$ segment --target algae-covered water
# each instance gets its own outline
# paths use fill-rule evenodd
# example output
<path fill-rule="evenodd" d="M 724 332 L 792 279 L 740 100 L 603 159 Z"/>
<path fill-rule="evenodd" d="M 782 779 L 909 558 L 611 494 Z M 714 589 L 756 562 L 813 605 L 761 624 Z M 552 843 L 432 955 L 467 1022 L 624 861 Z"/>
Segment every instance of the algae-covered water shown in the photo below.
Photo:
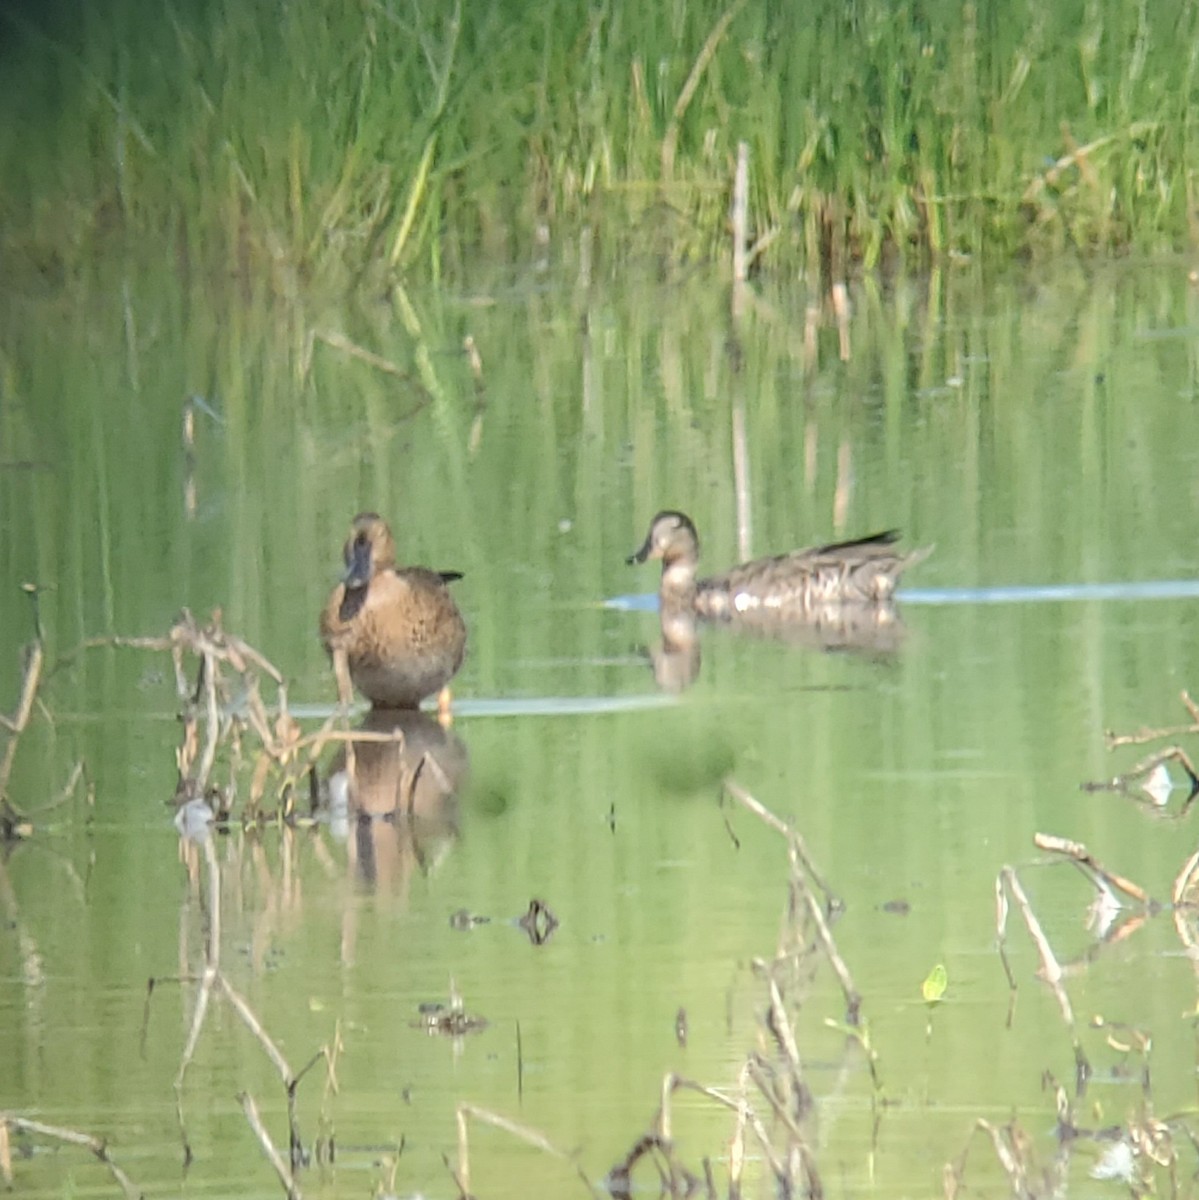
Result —
<path fill-rule="evenodd" d="M 296 1091 L 300 1135 L 337 1151 L 298 1176 L 308 1195 L 456 1195 L 457 1105 L 475 1104 L 540 1131 L 573 1163 L 483 1124 L 471 1132 L 471 1190 L 487 1197 L 584 1194 L 575 1167 L 599 1181 L 649 1129 L 671 1070 L 734 1098 L 747 1054 L 774 1051 L 761 1023 L 768 995 L 751 962 L 774 955 L 789 894 L 786 842 L 720 793 L 727 776 L 794 825 L 844 910 L 832 931 L 857 988 L 877 1074 L 842 1028 L 847 1003 L 826 958 L 813 954 L 805 989 L 790 996 L 812 1107 L 805 1133 L 828 1192 L 895 1197 L 936 1192 L 980 1119 L 1017 1120 L 1038 1163 L 1058 1154 L 1047 1071 L 1073 1089 L 1075 1051 L 1022 922 L 1008 917 L 1015 1005 L 996 949 L 995 877 L 1014 864 L 1059 956 L 1093 1076 L 1076 1115 L 1092 1128 L 1193 1103 L 1195 976 L 1165 913 L 1109 942 L 1086 922 L 1093 889 L 1078 871 L 1044 865 L 1033 834 L 1066 835 L 1162 901 L 1191 847 L 1191 817 L 1078 786 L 1131 767 L 1139 750 L 1107 751 L 1103 731 L 1186 723 L 1177 695 L 1199 677 L 1194 597 L 1122 586 L 1199 577 L 1193 530 L 1199 445 L 1196 294 L 1179 262 L 993 278 L 962 274 L 854 287 L 845 331 L 799 286 L 767 290 L 736 327 L 720 282 L 624 280 L 586 286 L 552 272 L 481 279 L 471 287 L 362 297 L 342 307 L 219 302 L 158 268 L 5 292 L 0 300 L 0 706 L 14 711 L 37 584 L 48 670 L 6 790 L 34 831 L 0 852 L 0 1110 L 96 1134 L 145 1193 L 275 1195 L 279 1186 L 237 1098 L 253 1095 L 277 1144 L 287 1145 L 286 1103 L 277 1073 L 230 1003 L 215 996 L 179 1092 L 192 1161 L 186 1167 L 174 1089 L 191 1026 L 211 907 L 205 866 L 181 851 L 172 818 L 179 725 L 170 657 L 128 647 L 75 650 L 88 638 L 164 635 L 182 608 L 222 622 L 279 666 L 305 728 L 316 728 L 337 694 L 314 629 L 350 516 L 365 508 L 387 516 L 405 560 L 465 573 L 454 589 L 471 628 L 453 732 L 466 766 L 455 800 L 428 826 L 269 828 L 218 835 L 222 968 L 296 1069 L 337 1043 L 335 1089 L 322 1060 Z M 753 555 L 890 527 L 935 552 L 905 580 L 901 633 L 886 644 L 824 650 L 806 640 L 707 633 L 685 687 L 659 691 L 652 668 L 657 616 L 606 601 L 654 590 L 653 569 L 626 566 L 654 511 L 689 511 L 712 570 Z M 87 1152 L 16 1136 L 12 1155 L 16 1195 L 54 1196 L 115 1187 Z M 726 1181 L 734 1115 L 690 1092 L 678 1098 L 673 1130 L 680 1158 Z M 422 1006 L 454 994 L 487 1025 L 459 1039 L 430 1034 Z M 1094 1015 L 1152 1037 L 1152 1091 L 1141 1089 L 1138 1057 L 1088 1024 Z M 966 1182 L 1002 1190 L 1007 1179 L 988 1142 L 973 1144 Z M 1106 1194 L 1088 1174 L 1100 1151 L 1085 1141 L 1063 1163 L 1075 1195 Z M 561 922 L 541 946 L 516 923 L 535 897 Z M 41 814 L 80 761 L 85 780 L 67 801 Z M 920 987 L 940 963 L 949 985 L 932 1007 Z"/>

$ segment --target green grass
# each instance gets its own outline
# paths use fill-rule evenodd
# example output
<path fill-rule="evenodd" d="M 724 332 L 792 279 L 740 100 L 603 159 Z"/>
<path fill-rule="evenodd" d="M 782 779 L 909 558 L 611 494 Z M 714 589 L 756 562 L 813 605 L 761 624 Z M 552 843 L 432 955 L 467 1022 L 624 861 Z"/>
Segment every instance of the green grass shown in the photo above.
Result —
<path fill-rule="evenodd" d="M 172 254 L 187 273 L 228 275 L 284 295 L 317 282 L 339 287 L 404 275 L 436 278 L 480 256 L 527 258 L 547 236 L 553 254 L 567 255 L 580 228 L 590 227 L 607 267 L 646 257 L 674 265 L 727 255 L 728 195 L 737 142 L 750 144 L 752 213 L 761 269 L 843 272 L 855 264 L 921 263 L 949 256 L 1178 249 L 1191 241 L 1198 6 L 1075 0 L 1047 7 L 1027 0 L 973 6 L 956 1 L 824 0 L 806 5 L 690 0 L 659 5 L 543 3 L 285 5 L 259 0 L 166 5 L 115 0 L 50 14 L 0 16 L 0 59 L 11 113 L 0 132 L 0 213 L 6 257 L 54 280 L 116 242 Z"/>

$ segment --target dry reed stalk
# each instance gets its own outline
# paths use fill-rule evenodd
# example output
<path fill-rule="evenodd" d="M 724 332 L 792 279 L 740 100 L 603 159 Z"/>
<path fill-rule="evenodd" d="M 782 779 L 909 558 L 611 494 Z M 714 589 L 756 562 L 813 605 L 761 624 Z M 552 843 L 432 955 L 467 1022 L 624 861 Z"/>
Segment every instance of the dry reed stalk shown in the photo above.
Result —
<path fill-rule="evenodd" d="M 283 1185 L 289 1200 L 302 1200 L 302 1194 L 292 1174 L 282 1156 L 273 1142 L 260 1117 L 254 1099 L 246 1092 L 241 1092 L 238 1097 L 244 1113 L 263 1150 Z"/>
<path fill-rule="evenodd" d="M 736 501 L 738 548 L 741 561 L 748 561 L 752 556 L 752 518 L 750 480 L 750 462 L 747 431 L 746 407 L 743 388 L 739 386 L 737 397 L 732 409 L 732 435 L 733 469 Z"/>
<path fill-rule="evenodd" d="M 143 1194 L 111 1157 L 104 1139 L 76 1130 L 24 1118 L 10 1112 L 0 1112 L 0 1129 L 4 1130 L 3 1152 L 0 1156 L 3 1160 L 0 1171 L 10 1184 L 12 1178 L 8 1144 L 9 1131 L 16 1131 L 81 1147 L 92 1153 L 108 1170 L 126 1197 L 132 1200 L 141 1200 Z"/>
<path fill-rule="evenodd" d="M 1127 745 L 1137 745 L 1167 737 L 1174 737 L 1189 733 L 1199 732 L 1199 705 L 1190 696 L 1185 688 L 1180 694 L 1180 701 L 1188 713 L 1191 723 L 1186 725 L 1157 728 L 1146 728 L 1131 734 L 1121 735 L 1109 730 L 1105 732 L 1105 741 L 1109 749 Z"/>
<path fill-rule="evenodd" d="M 847 1007 L 846 1024 L 857 1026 L 860 1019 L 861 995 L 857 990 L 847 965 L 837 948 L 825 914 L 834 910 L 838 902 L 815 869 L 803 838 L 794 828 L 773 813 L 730 777 L 723 779 L 724 790 L 744 807 L 786 838 L 792 870 L 792 881 L 814 923 L 821 946 L 843 990 Z M 824 904 L 819 901 L 809 881 L 810 877 L 826 896 Z"/>
<path fill-rule="evenodd" d="M 464 1195 L 470 1195 L 470 1168 L 468 1119 L 472 1119 L 497 1128 L 536 1148 L 562 1159 L 570 1160 L 572 1156 L 554 1146 L 544 1134 L 537 1130 L 494 1112 L 469 1103 L 459 1103 L 456 1110 L 458 1142 L 458 1157 L 456 1182 Z M 592 1187 L 583 1176 L 586 1186 Z"/>
<path fill-rule="evenodd" d="M 200 977 L 197 997 L 174 1085 L 177 1117 L 186 1164 L 192 1159 L 183 1106 L 183 1091 L 187 1070 L 193 1059 L 214 990 L 219 990 L 258 1043 L 280 1077 L 287 1100 L 291 1168 L 282 1178 L 291 1195 L 295 1185 L 290 1174 L 308 1161 L 299 1130 L 297 1107 L 298 1086 L 310 1069 L 324 1058 L 328 1069 L 327 1082 L 336 1088 L 335 1071 L 336 1054 L 340 1046 L 340 1031 L 336 1031 L 333 1049 L 322 1047 L 297 1074 L 248 1001 L 233 986 L 220 967 L 221 929 L 221 878 L 212 838 L 207 838 L 201 844 L 207 868 L 207 904 L 208 920 L 205 939 L 205 965 Z M 251 1098 L 247 1117 L 276 1168 L 278 1153 L 262 1128 Z"/>
<path fill-rule="evenodd" d="M 408 379 L 410 374 L 391 361 L 368 350 L 352 341 L 343 334 L 333 330 L 314 330 L 313 336 L 327 345 L 384 373 L 403 379 Z"/>
<path fill-rule="evenodd" d="M 850 345 L 850 307 L 847 287 L 843 281 L 838 280 L 831 287 L 831 301 L 838 332 L 840 361 L 845 362 L 850 361 L 851 352 Z"/>
<path fill-rule="evenodd" d="M 3 757 L 0 761 L 0 799 L 7 804 L 6 792 L 20 738 L 28 724 L 41 678 L 44 659 L 43 643 L 38 639 L 31 644 L 24 667 L 20 697 L 14 714 L 11 718 L 0 715 L 0 724 L 11 733 Z"/>
<path fill-rule="evenodd" d="M 1147 906 L 1153 903 L 1148 893 L 1138 885 L 1107 870 L 1096 860 L 1082 843 L 1052 835 L 1034 833 L 1034 844 L 1040 849 L 1061 855 L 1078 865 L 1098 887 L 1122 892 L 1139 903 Z"/>
<path fill-rule="evenodd" d="M 733 244 L 732 251 L 732 272 L 734 287 L 734 311 L 736 315 L 738 293 L 744 286 L 748 277 L 747 249 L 749 244 L 748 225 L 749 191 L 749 177 L 748 166 L 749 148 L 747 142 L 739 141 L 737 147 L 737 157 L 734 178 L 731 220 Z"/>
<path fill-rule="evenodd" d="M 1091 1072 L 1090 1065 L 1081 1044 L 1070 1000 L 1062 984 L 1063 970 L 1054 953 L 1046 935 L 1014 870 L 1005 864 L 1000 873 L 1003 888 L 1011 895 L 1020 911 L 1041 961 L 1041 976 L 1049 985 L 1057 1001 L 1062 1018 L 1070 1033 L 1075 1058 L 1077 1090 L 1081 1091 Z M 1014 977 L 1006 961 L 1005 936 L 1007 905 L 1004 899 L 997 907 L 997 935 L 1000 952 L 1010 984 Z"/>
<path fill-rule="evenodd" d="M 671 183 L 681 122 L 696 92 L 704 74 L 725 35 L 730 24 L 745 6 L 748 0 L 737 0 L 722 14 L 715 24 L 698 55 L 675 103 L 662 145 L 661 156 L 662 179 L 664 183 Z"/>

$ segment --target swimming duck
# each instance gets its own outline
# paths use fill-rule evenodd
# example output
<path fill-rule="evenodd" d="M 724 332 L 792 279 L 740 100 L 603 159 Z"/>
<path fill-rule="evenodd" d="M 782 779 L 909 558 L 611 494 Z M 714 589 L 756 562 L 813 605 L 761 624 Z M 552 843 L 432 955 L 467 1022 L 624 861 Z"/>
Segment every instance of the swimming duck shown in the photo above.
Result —
<path fill-rule="evenodd" d="M 376 513 L 356 515 L 344 548 L 345 576 L 331 594 L 320 618 L 320 638 L 333 660 L 341 704 L 351 700 L 351 682 L 377 707 L 415 709 L 424 698 L 439 692 L 439 711 L 448 715 L 449 695 L 446 685 L 463 663 L 467 635 L 465 622 L 446 584 L 462 576 L 456 572 L 439 572 L 416 566 L 396 568 L 394 539 L 386 523 Z"/>
<path fill-rule="evenodd" d="M 661 558 L 663 566 L 659 592 L 661 608 L 691 608 L 702 617 L 730 620 L 767 610 L 799 620 L 813 620 L 832 606 L 886 604 L 892 599 L 899 576 L 907 567 L 928 557 L 932 547 L 922 548 L 905 555 L 893 549 L 899 533 L 889 530 L 862 538 L 805 549 L 743 563 L 722 574 L 696 580 L 700 541 L 694 524 L 682 511 L 661 511 L 654 518 L 643 546 L 626 560 L 633 564 Z"/>

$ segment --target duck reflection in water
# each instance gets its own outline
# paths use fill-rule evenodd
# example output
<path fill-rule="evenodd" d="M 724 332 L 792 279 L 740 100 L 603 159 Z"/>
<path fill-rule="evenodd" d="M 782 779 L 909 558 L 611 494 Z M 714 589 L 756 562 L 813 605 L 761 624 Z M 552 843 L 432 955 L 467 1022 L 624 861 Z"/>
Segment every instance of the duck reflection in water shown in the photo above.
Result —
<path fill-rule="evenodd" d="M 719 575 L 698 579 L 699 538 L 693 521 L 683 512 L 667 510 L 655 515 L 643 545 L 626 560 L 632 564 L 659 558 L 663 563 L 658 595 L 662 641 L 651 653 L 656 683 L 665 690 L 679 692 L 690 686 L 699 674 L 700 654 L 697 625 L 700 619 L 732 629 L 827 651 L 852 651 L 885 656 L 897 650 L 905 631 L 893 598 L 902 571 L 929 556 L 931 546 L 903 554 L 894 548 L 898 533 L 890 531 L 747 562 Z"/>
<path fill-rule="evenodd" d="M 395 543 L 389 527 L 376 513 L 356 515 L 344 548 L 345 574 L 331 594 L 320 618 L 320 637 L 333 662 L 341 705 L 349 706 L 354 685 L 378 708 L 415 709 L 427 697 L 438 694 L 439 713 L 448 721 L 450 700 L 448 684 L 463 662 L 467 637 L 466 625 L 447 585 L 462 576 L 457 572 L 440 572 L 417 566 L 397 567 Z"/>
<path fill-rule="evenodd" d="M 427 872 L 442 859 L 458 835 L 458 794 L 469 772 L 469 755 L 462 741 L 430 715 L 414 709 L 386 709 L 373 708 L 355 732 L 369 740 L 355 740 L 351 771 L 344 748 L 333 758 L 328 779 L 328 799 L 332 829 L 346 834 L 351 862 L 360 878 L 381 891 L 405 891 L 414 871 Z"/>

